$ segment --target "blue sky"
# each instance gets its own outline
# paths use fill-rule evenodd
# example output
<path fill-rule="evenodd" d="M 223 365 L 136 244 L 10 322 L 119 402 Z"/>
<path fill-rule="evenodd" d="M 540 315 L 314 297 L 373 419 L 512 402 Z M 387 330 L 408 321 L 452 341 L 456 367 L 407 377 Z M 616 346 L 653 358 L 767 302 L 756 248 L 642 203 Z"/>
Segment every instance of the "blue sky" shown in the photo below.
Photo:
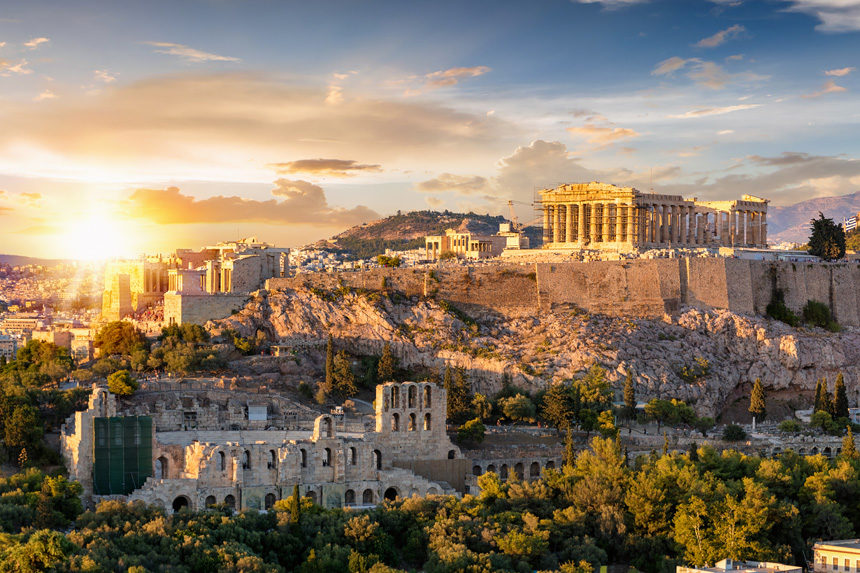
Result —
<path fill-rule="evenodd" d="M 860 188 L 856 97 L 860 40 L 860 0 L 685 1 L 639 0 L 500 2 L 293 2 L 213 0 L 194 2 L 3 2 L 0 22 L 0 251 L 65 256 L 92 243 L 111 244 L 114 255 L 201 245 L 241 232 L 286 245 L 300 245 L 396 210 L 430 208 L 502 213 L 508 199 L 529 203 L 535 189 L 567 181 L 598 180 L 711 199 L 753 193 L 782 205 L 813 197 L 850 193 Z M 529 206 L 519 205 L 521 218 L 531 218 Z"/>

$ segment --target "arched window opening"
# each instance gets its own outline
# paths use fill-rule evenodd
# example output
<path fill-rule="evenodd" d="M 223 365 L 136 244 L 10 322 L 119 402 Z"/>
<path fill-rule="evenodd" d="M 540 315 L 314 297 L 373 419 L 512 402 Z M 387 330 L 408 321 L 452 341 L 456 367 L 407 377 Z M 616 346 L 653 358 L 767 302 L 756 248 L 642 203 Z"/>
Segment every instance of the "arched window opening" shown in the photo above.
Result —
<path fill-rule="evenodd" d="M 372 504 L 374 499 L 373 492 L 371 489 L 367 489 L 363 492 L 362 499 L 362 503 L 365 504 Z"/>
<path fill-rule="evenodd" d="M 324 431 L 324 435 L 329 438 L 332 438 L 334 434 L 333 431 L 333 424 L 331 418 L 326 417 L 323 421 Z"/>
<path fill-rule="evenodd" d="M 487 468 L 487 472 L 490 473 L 490 472 L 495 473 L 497 468 L 496 467 L 494 464 L 490 464 Z"/>
<path fill-rule="evenodd" d="M 456 457 L 456 451 L 454 450 L 449 450 L 447 455 L 448 459 L 455 459 Z"/>
<path fill-rule="evenodd" d="M 224 504 L 230 508 L 235 510 L 235 497 L 232 495 L 227 495 L 224 500 Z"/>
<path fill-rule="evenodd" d="M 324 453 L 323 466 L 326 467 L 331 466 L 332 462 L 332 453 L 330 448 L 325 448 Z"/>
<path fill-rule="evenodd" d="M 532 479 L 535 479 L 540 477 L 540 464 L 537 462 L 533 462 L 530 467 L 529 477 Z"/>
<path fill-rule="evenodd" d="M 392 415 L 391 422 L 391 429 L 394 433 L 399 431 L 400 422 L 400 418 L 399 413 L 395 413 Z"/>
<path fill-rule="evenodd" d="M 300 451 L 300 464 L 302 468 L 308 467 L 307 466 L 307 454 L 306 450 L 302 448 Z"/>
<path fill-rule="evenodd" d="M 546 469 L 553 469 L 555 468 L 555 464 L 554 461 L 551 460 L 546 463 Z"/>
<path fill-rule="evenodd" d="M 218 452 L 218 463 L 219 471 L 225 471 L 226 467 L 226 457 L 224 452 Z"/>
<path fill-rule="evenodd" d="M 215 496 L 210 495 L 205 498 L 205 502 L 204 503 L 205 507 L 210 507 L 216 505 L 216 500 Z"/>
<path fill-rule="evenodd" d="M 374 450 L 373 453 L 373 463 L 375 467 L 378 471 L 382 469 L 382 465 L 381 452 L 378 450 Z"/>
<path fill-rule="evenodd" d="M 183 509 L 187 509 L 190 507 L 190 503 L 189 499 L 185 496 L 179 496 L 174 500 L 172 506 L 175 513 Z"/>
<path fill-rule="evenodd" d="M 398 493 L 397 489 L 393 487 L 389 487 L 385 492 L 383 497 L 387 500 L 391 501 L 395 501 L 399 494 Z"/>
<path fill-rule="evenodd" d="M 392 408 L 400 408 L 400 390 L 398 386 L 392 386 L 391 392 L 392 394 Z"/>
<path fill-rule="evenodd" d="M 357 451 L 355 447 L 350 447 L 350 465 L 356 465 L 357 463 Z"/>
<path fill-rule="evenodd" d="M 507 480 L 509 474 L 508 470 L 508 466 L 506 464 L 501 466 L 500 471 L 500 478 L 503 480 Z"/>
<path fill-rule="evenodd" d="M 417 389 L 414 385 L 410 385 L 408 389 L 408 408 L 415 408 L 417 405 Z"/>
<path fill-rule="evenodd" d="M 425 409 L 426 408 L 430 408 L 431 406 L 431 388 L 429 385 L 424 387 L 424 391 L 423 392 L 424 396 L 424 400 L 423 400 Z"/>
<path fill-rule="evenodd" d="M 345 505 L 351 505 L 355 504 L 355 500 L 356 496 L 354 490 L 350 489 L 346 491 L 344 495 L 344 499 Z"/>
<path fill-rule="evenodd" d="M 474 465 L 472 471 L 473 471 L 473 475 L 478 476 L 482 475 L 482 470 L 481 466 L 477 465 Z"/>
<path fill-rule="evenodd" d="M 317 503 L 316 494 L 314 491 L 308 491 L 305 495 L 305 497 L 309 498 L 313 503 Z"/>
<path fill-rule="evenodd" d="M 272 493 L 267 493 L 264 499 L 264 507 L 266 510 L 271 509 L 274 505 L 276 501 L 276 496 Z"/>
<path fill-rule="evenodd" d="M 409 418 L 408 427 L 408 431 L 412 432 L 416 430 L 416 416 L 414 413 L 410 413 Z"/>
<path fill-rule="evenodd" d="M 243 454 L 242 463 L 242 467 L 246 470 L 251 469 L 251 455 L 249 451 L 245 450 Z"/>
<path fill-rule="evenodd" d="M 516 463 L 514 469 L 515 476 L 517 480 L 522 480 L 524 476 L 524 467 L 523 463 Z"/>
<path fill-rule="evenodd" d="M 155 460 L 155 464 L 154 473 L 156 478 L 161 479 L 168 479 L 168 461 L 166 457 L 162 456 Z"/>
<path fill-rule="evenodd" d="M 431 414 L 427 412 L 424 416 L 424 431 L 431 431 L 432 428 L 431 423 Z"/>
<path fill-rule="evenodd" d="M 270 450 L 269 453 L 269 460 L 267 464 L 268 469 L 275 469 L 277 466 L 277 455 L 275 450 Z"/>

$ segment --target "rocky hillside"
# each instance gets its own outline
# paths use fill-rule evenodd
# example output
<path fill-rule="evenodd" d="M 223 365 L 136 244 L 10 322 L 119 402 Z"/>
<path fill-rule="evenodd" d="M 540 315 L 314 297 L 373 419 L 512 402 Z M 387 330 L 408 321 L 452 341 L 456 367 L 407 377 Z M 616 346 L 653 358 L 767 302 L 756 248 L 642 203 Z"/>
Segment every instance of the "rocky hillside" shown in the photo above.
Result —
<path fill-rule="evenodd" d="M 423 247 L 425 236 L 444 233 L 446 229 L 452 228 L 477 234 L 489 235 L 497 232 L 501 223 L 508 222 L 503 216 L 480 215 L 473 213 L 455 213 L 448 211 L 440 212 L 427 210 L 396 214 L 382 219 L 353 227 L 325 241 L 319 242 L 316 246 L 340 251 L 352 255 L 356 258 L 367 258 L 384 252 L 386 248 L 397 249 L 405 249 Z M 532 245 L 539 245 L 542 231 L 537 227 L 529 227 L 526 231 Z"/>
<path fill-rule="evenodd" d="M 817 217 L 819 212 L 839 223 L 844 219 L 860 212 L 860 191 L 849 195 L 830 197 L 821 197 L 801 202 L 788 206 L 768 206 L 768 238 L 770 243 L 777 243 L 785 241 L 803 243 L 807 242 L 809 235 L 809 223 L 811 219 Z"/>
<path fill-rule="evenodd" d="M 329 332 L 336 338 L 338 346 L 358 355 L 380 354 L 383 343 L 389 341 L 404 368 L 442 369 L 445 364 L 467 368 L 475 390 L 492 394 L 501 387 L 503 374 L 509 375 L 514 384 L 535 391 L 551 382 L 572 378 L 596 362 L 606 368 L 618 391 L 628 369 L 634 373 L 639 399 L 678 397 L 692 403 L 701 414 L 719 414 L 746 393 L 750 381 L 760 377 L 769 393 L 797 407 L 805 407 L 819 377 L 833 380 L 839 371 L 844 373 L 852 403 L 857 396 L 860 373 L 860 335 L 856 331 L 833 334 L 819 330 L 795 329 L 768 319 L 750 318 L 723 311 L 685 310 L 677 316 L 654 320 L 604 317 L 572 310 L 532 317 L 510 318 L 490 313 L 470 318 L 449 305 L 432 300 L 356 292 L 300 289 L 258 293 L 238 315 L 207 325 L 212 330 L 228 326 L 249 337 L 261 330 L 271 340 L 324 340 Z M 320 356 L 312 356 L 306 363 L 320 365 Z"/>

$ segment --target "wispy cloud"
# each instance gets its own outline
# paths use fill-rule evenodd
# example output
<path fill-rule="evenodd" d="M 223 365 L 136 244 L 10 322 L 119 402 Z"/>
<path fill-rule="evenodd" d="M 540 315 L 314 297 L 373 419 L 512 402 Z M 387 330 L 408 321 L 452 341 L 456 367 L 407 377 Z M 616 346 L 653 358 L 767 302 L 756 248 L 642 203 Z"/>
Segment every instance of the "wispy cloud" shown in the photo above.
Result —
<path fill-rule="evenodd" d="M 824 72 L 826 76 L 841 77 L 846 76 L 857 69 L 854 67 L 846 67 L 844 68 L 827 70 Z"/>
<path fill-rule="evenodd" d="M 705 48 L 709 48 L 716 47 L 721 45 L 730 39 L 738 36 L 747 30 L 744 26 L 736 24 L 724 30 L 718 32 L 711 36 L 701 40 L 695 44 L 696 47 Z"/>
<path fill-rule="evenodd" d="M 697 58 L 687 58 L 673 57 L 662 61 L 652 70 L 651 75 L 658 76 L 672 76 L 675 72 L 686 69 L 686 76 L 701 86 L 716 90 L 722 89 L 729 83 L 735 81 L 755 82 L 765 80 L 770 77 L 749 72 L 733 73 L 728 72 L 720 65 L 714 62 Z"/>
<path fill-rule="evenodd" d="M 682 114 L 670 115 L 667 117 L 679 119 L 686 119 L 720 115 L 756 108 L 761 106 L 761 104 L 741 104 L 732 106 L 705 108 L 701 108 L 689 111 Z"/>
<path fill-rule="evenodd" d="M 834 80 L 826 80 L 823 85 L 821 89 L 815 92 L 809 94 L 805 94 L 800 97 L 808 99 L 818 98 L 819 97 L 831 93 L 836 93 L 843 92 L 847 91 L 847 88 L 837 85 Z"/>
<path fill-rule="evenodd" d="M 224 56 L 199 50 L 185 45 L 175 43 L 147 41 L 142 43 L 159 48 L 153 51 L 157 53 L 177 56 L 187 61 L 197 63 L 211 61 L 240 62 L 239 58 Z"/>
<path fill-rule="evenodd" d="M 571 0 L 575 3 L 586 4 L 600 4 L 606 9 L 615 9 L 631 5 L 645 3 L 650 0 Z"/>
<path fill-rule="evenodd" d="M 458 67 L 432 72 L 418 77 L 424 82 L 422 86 L 415 88 L 409 88 L 405 90 L 404 95 L 409 96 L 417 95 L 429 90 L 457 85 L 461 80 L 481 76 L 491 71 L 491 67 L 483 66 L 462 67 Z M 417 76 L 412 76 L 406 81 L 414 81 Z"/>
<path fill-rule="evenodd" d="M 489 190 L 489 182 L 485 177 L 474 175 L 459 175 L 448 173 L 443 173 L 437 177 L 417 184 L 416 189 L 422 192 L 445 192 L 450 191 L 462 194 L 469 194 L 485 192 Z"/>
<path fill-rule="evenodd" d="M 24 43 L 24 46 L 31 50 L 37 49 L 40 45 L 50 42 L 50 39 L 46 37 L 37 37 L 30 40 Z"/>
<path fill-rule="evenodd" d="M 295 174 L 308 174 L 324 176 L 347 177 L 354 175 L 360 172 L 379 172 L 383 170 L 379 164 L 361 164 L 354 160 L 330 159 L 309 159 L 269 164 L 270 168 L 274 169 L 276 173 L 284 175 Z"/>
<path fill-rule="evenodd" d="M 106 69 L 98 69 L 93 71 L 93 75 L 95 80 L 100 81 L 106 83 L 113 83 L 116 79 L 116 74 L 113 73 Z"/>
<path fill-rule="evenodd" d="M 42 101 L 57 98 L 57 95 L 53 91 L 49 89 L 45 89 L 45 90 L 35 97 L 33 101 Z"/>
<path fill-rule="evenodd" d="M 0 76 L 7 77 L 13 75 L 27 75 L 32 73 L 32 69 L 28 68 L 28 61 L 25 59 L 21 59 L 18 63 L 14 64 L 5 60 L 0 60 Z"/>
<path fill-rule="evenodd" d="M 600 126 L 593 124 L 585 124 L 584 126 L 570 127 L 566 130 L 573 135 L 584 137 L 588 143 L 595 146 L 599 149 L 613 144 L 618 141 L 631 138 L 638 137 L 640 134 L 633 129 L 607 126 Z"/>
<path fill-rule="evenodd" d="M 817 18 L 820 22 L 816 29 L 826 32 L 847 32 L 860 30 L 860 0 L 789 0 L 792 5 L 786 9 L 789 11 L 805 13 Z"/>

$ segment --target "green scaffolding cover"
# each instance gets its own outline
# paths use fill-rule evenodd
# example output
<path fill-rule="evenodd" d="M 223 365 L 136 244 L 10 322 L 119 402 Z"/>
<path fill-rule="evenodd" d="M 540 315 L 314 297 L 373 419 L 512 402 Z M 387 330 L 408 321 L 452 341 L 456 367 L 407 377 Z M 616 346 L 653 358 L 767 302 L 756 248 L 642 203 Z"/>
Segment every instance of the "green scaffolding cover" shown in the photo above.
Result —
<path fill-rule="evenodd" d="M 93 457 L 94 463 L 93 472 L 94 494 L 99 495 L 126 495 L 142 486 L 146 479 L 152 475 L 152 419 L 147 416 L 129 416 L 125 417 L 94 418 Z"/>

